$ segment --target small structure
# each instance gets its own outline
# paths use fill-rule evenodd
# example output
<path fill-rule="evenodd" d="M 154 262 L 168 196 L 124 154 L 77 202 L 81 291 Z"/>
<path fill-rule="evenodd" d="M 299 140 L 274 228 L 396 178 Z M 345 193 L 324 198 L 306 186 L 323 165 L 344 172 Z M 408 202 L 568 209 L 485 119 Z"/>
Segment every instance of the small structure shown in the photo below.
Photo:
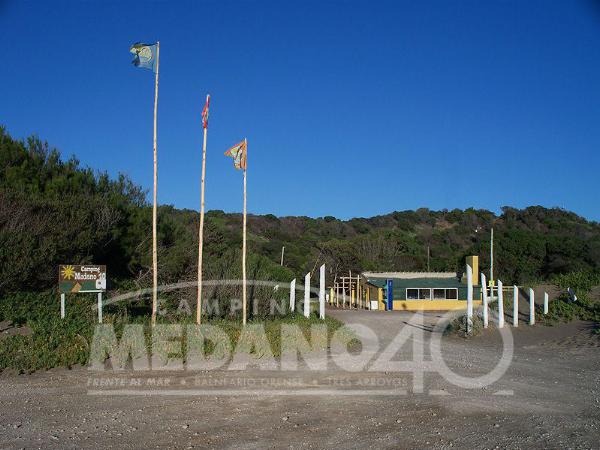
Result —
<path fill-rule="evenodd" d="M 362 272 L 361 277 L 361 286 L 371 300 L 378 299 L 378 302 L 371 302 L 371 309 L 388 310 L 429 311 L 466 310 L 468 292 L 467 277 L 453 272 Z M 473 277 L 473 306 L 482 305 L 481 290 L 479 283 L 478 256 L 469 256 L 466 263 L 472 268 Z"/>

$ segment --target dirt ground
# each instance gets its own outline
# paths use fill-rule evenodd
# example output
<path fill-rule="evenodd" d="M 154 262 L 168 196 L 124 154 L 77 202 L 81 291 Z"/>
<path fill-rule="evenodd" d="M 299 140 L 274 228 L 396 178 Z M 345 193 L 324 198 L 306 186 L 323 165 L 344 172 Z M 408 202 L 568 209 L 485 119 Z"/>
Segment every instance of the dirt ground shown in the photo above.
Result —
<path fill-rule="evenodd" d="M 506 327 L 514 340 L 514 354 L 506 372 L 492 385 L 469 389 L 457 386 L 440 374 L 435 365 L 425 364 L 422 390 L 411 373 L 391 371 L 345 371 L 330 361 L 327 370 L 313 371 L 306 367 L 288 372 L 251 369 L 242 372 L 223 370 L 207 372 L 171 371 L 133 372 L 92 372 L 86 368 L 60 369 L 28 375 L 0 375 L 0 448 L 354 448 L 600 448 L 600 338 L 590 333 L 590 323 L 575 322 L 554 327 L 520 325 L 517 329 Z M 377 343 L 381 349 L 388 347 L 401 329 L 414 332 L 393 360 L 408 360 L 417 344 L 424 344 L 424 361 L 431 361 L 430 342 L 440 337 L 444 362 L 456 373 L 472 377 L 489 372 L 499 362 L 504 342 L 496 329 L 471 339 L 443 336 L 432 328 L 440 315 L 428 314 L 416 325 L 407 312 L 327 311 L 345 322 L 362 324 L 376 332 L 376 341 L 365 339 L 364 352 Z M 339 361 L 351 361 L 351 354 Z"/>

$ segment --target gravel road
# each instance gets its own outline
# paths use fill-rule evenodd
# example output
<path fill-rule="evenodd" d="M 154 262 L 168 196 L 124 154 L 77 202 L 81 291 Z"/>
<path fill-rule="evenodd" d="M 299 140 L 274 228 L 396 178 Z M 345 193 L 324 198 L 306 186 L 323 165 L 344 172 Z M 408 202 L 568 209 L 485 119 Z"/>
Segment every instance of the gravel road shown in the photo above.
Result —
<path fill-rule="evenodd" d="M 471 377 L 487 374 L 499 362 L 504 346 L 499 332 L 494 329 L 472 339 L 443 336 L 433 328 L 439 315 L 427 314 L 415 321 L 409 313 L 327 310 L 331 314 L 349 324 L 359 324 L 374 331 L 377 337 L 364 340 L 362 351 L 388 348 L 403 329 L 409 338 L 391 360 L 408 360 L 419 345 L 424 349 L 422 383 L 410 373 L 391 370 L 343 370 L 331 360 L 326 370 L 313 371 L 305 364 L 297 371 L 263 370 L 192 372 L 188 371 L 149 371 L 95 372 L 86 368 L 60 369 L 26 375 L 0 374 L 0 448 L 326 448 L 600 448 L 600 338 L 590 333 L 590 325 L 581 321 L 555 327 L 521 325 L 507 331 L 514 340 L 514 351 L 507 370 L 494 384 L 470 389 L 459 387 L 439 373 L 439 365 L 431 364 L 431 341 L 439 339 L 444 362 L 453 373 Z M 360 348 L 356 354 L 338 356 L 342 364 L 360 357 Z"/>

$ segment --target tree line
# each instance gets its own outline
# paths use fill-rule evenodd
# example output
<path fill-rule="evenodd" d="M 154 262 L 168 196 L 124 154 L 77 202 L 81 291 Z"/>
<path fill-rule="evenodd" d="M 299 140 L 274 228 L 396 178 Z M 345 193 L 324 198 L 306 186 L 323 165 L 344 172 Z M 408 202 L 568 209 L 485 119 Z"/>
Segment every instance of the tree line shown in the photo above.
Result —
<path fill-rule="evenodd" d="M 433 211 L 425 208 L 414 211 L 399 211 L 380 216 L 343 221 L 330 216 L 318 218 L 248 215 L 249 277 L 286 281 L 310 271 L 314 273 L 323 262 L 327 265 L 329 282 L 337 275 L 366 270 L 387 271 L 463 271 L 465 255 L 480 254 L 480 267 L 489 268 L 489 234 L 493 226 L 495 237 L 495 274 L 507 283 L 525 283 L 545 280 L 567 272 L 600 270 L 600 225 L 563 209 L 533 206 L 523 209 L 504 207 L 500 215 L 478 209 Z M 151 281 L 151 208 L 147 201 L 147 193 L 123 174 L 114 179 L 105 174 L 83 166 L 74 158 L 64 160 L 58 151 L 35 136 L 21 141 L 14 139 L 0 126 L 0 294 L 48 289 L 56 284 L 58 263 L 94 263 L 107 265 L 113 288 L 150 285 Z M 195 279 L 196 272 L 198 212 L 162 204 L 158 211 L 159 282 L 164 283 Z M 241 276 L 241 214 L 227 214 L 221 211 L 208 211 L 205 225 L 205 278 L 235 278 Z M 284 267 L 279 264 L 283 245 L 285 249 Z"/>

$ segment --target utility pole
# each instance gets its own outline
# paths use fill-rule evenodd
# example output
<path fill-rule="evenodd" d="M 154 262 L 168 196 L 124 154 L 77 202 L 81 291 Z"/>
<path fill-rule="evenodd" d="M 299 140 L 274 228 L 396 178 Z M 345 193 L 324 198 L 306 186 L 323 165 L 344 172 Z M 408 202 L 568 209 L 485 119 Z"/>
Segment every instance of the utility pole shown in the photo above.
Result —
<path fill-rule="evenodd" d="M 280 265 L 283 266 L 284 260 L 284 256 L 285 246 L 282 246 L 281 257 L 281 261 Z"/>
<path fill-rule="evenodd" d="M 428 244 L 427 249 L 427 270 L 429 273 L 430 269 L 430 247 Z"/>

